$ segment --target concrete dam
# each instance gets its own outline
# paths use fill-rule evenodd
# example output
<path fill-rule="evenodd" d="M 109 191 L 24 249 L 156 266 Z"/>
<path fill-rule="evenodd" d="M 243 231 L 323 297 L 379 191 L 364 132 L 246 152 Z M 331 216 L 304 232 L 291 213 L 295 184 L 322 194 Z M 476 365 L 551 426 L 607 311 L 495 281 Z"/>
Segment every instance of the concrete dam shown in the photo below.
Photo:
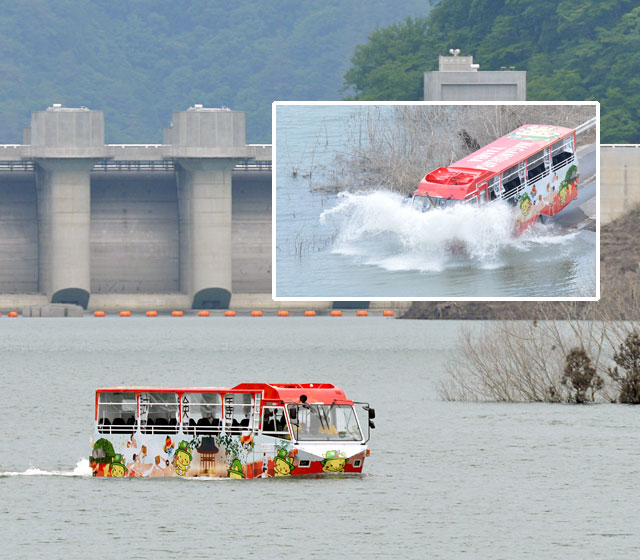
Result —
<path fill-rule="evenodd" d="M 101 111 L 55 106 L 33 113 L 22 144 L 0 145 L 0 311 L 50 303 L 71 303 L 94 309 L 222 309 L 230 307 L 277 306 L 271 299 L 272 221 L 271 146 L 245 144 L 245 113 L 197 105 L 173 115 L 171 126 L 164 130 L 163 144 L 128 145 L 104 143 L 104 116 Z M 640 145 L 601 145 L 600 204 L 602 223 L 607 223 L 640 203 Z M 315 307 L 331 307 L 331 302 L 314 303 Z"/>
<path fill-rule="evenodd" d="M 245 144 L 245 115 L 241 112 L 197 106 L 173 114 L 172 124 L 164 132 L 163 144 L 135 145 L 107 145 L 104 141 L 104 114 L 100 111 L 54 105 L 44 111 L 34 112 L 21 145 L 0 145 L 0 309 L 17 308 L 32 304 L 71 303 L 92 308 L 224 309 L 233 304 L 271 299 L 271 146 Z"/>

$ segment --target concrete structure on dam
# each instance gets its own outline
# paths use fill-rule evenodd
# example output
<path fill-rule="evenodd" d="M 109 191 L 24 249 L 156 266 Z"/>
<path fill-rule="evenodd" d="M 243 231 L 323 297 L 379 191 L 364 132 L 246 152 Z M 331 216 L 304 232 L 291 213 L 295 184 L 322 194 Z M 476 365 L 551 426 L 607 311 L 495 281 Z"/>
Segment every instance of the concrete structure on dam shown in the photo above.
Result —
<path fill-rule="evenodd" d="M 431 101 L 522 101 L 526 100 L 526 71 L 518 71 L 505 69 L 496 71 L 479 71 L 479 65 L 473 63 L 473 56 L 459 56 L 459 49 L 449 49 L 453 56 L 439 56 L 439 71 L 424 72 L 424 99 Z"/>
<path fill-rule="evenodd" d="M 600 205 L 601 224 L 606 224 L 640 204 L 640 144 L 602 144 L 600 150 L 600 184 L 601 188 Z"/>
<path fill-rule="evenodd" d="M 37 303 L 74 303 L 86 307 L 228 308 L 232 294 L 266 294 L 271 292 L 271 146 L 245 144 L 245 114 L 224 108 L 205 108 L 199 105 L 174 113 L 171 126 L 165 130 L 163 145 L 105 145 L 104 140 L 104 116 L 101 111 L 55 106 L 32 114 L 30 128 L 25 129 L 23 145 L 0 145 L 0 295 L 0 301 L 10 301 L 17 307 Z"/>

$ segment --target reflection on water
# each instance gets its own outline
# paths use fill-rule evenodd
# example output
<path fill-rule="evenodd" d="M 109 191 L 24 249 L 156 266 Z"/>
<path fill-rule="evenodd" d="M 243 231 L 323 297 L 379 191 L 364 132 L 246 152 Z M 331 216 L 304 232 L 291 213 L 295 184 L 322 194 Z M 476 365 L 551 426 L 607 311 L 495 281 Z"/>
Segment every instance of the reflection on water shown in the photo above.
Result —
<path fill-rule="evenodd" d="M 640 417 L 636 408 L 619 405 L 474 404 L 440 402 L 434 388 L 455 348 L 460 323 L 324 317 L 206 319 L 192 318 L 75 319 L 0 319 L 3 392 L 0 400 L 5 422 L 0 434 L 0 491 L 2 498 L 3 555 L 9 558 L 78 557 L 97 553 L 146 559 L 177 556 L 242 558 L 330 553 L 371 558 L 636 558 L 640 552 L 633 524 L 640 511 L 636 495 L 640 469 Z M 95 387 L 113 385 L 232 385 L 244 381 L 332 382 L 342 387 L 348 396 L 372 402 L 378 414 L 365 476 L 354 478 L 236 481 L 163 479 L 95 479 L 84 476 L 49 476 L 45 473 L 73 475 L 88 457 Z M 7 476 L 38 468 L 40 476 Z"/>

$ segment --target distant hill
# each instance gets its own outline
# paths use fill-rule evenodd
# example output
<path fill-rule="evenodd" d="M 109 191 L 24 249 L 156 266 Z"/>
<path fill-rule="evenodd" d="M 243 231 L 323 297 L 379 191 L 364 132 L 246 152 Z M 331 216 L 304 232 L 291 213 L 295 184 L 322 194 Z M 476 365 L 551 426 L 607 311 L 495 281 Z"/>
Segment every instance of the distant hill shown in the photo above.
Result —
<path fill-rule="evenodd" d="M 482 70 L 498 70 L 504 67 L 527 71 L 527 100 L 598 100 L 601 104 L 601 142 L 606 143 L 640 143 L 640 7 L 636 0 L 446 0 L 440 0 L 427 17 L 411 18 L 374 31 L 365 43 L 356 48 L 351 67 L 345 75 L 346 94 L 357 100 L 415 100 L 423 98 L 423 71 L 437 70 L 438 53 L 448 53 L 449 48 L 459 48 L 462 54 L 471 54 Z"/>
<path fill-rule="evenodd" d="M 0 11 L 0 143 L 22 142 L 22 128 L 28 124 L 31 111 L 44 109 L 53 102 L 105 110 L 107 142 L 161 142 L 162 127 L 169 125 L 172 111 L 182 110 L 195 103 L 239 109 L 247 112 L 247 141 L 268 142 L 271 137 L 271 103 L 275 100 L 337 99 L 351 52 L 378 26 L 386 26 L 409 15 L 425 16 L 430 4 L 424 0 L 333 0 L 325 2 L 285 0 L 275 2 L 203 0 L 91 0 L 21 0 L 17 2 L 4 2 Z"/>

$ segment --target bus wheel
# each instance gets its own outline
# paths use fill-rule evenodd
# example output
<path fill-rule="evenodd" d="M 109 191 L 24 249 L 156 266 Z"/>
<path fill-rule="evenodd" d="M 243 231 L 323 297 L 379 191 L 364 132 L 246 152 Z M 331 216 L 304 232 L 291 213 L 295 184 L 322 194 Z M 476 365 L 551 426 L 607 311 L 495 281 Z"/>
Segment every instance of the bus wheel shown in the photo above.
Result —
<path fill-rule="evenodd" d="M 543 225 L 547 223 L 549 219 L 549 217 L 543 214 L 539 214 L 537 219 L 536 222 L 537 223 L 543 224 Z"/>

